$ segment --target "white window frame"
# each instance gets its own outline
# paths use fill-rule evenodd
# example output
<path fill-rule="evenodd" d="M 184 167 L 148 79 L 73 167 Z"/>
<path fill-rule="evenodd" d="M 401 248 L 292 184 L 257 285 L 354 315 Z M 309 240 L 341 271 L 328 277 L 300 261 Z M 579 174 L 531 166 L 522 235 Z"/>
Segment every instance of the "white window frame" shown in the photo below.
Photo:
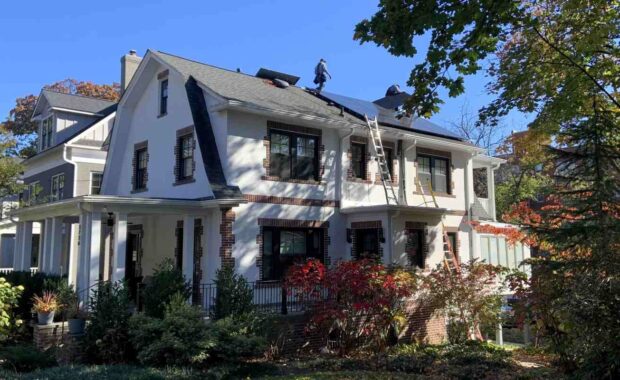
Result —
<path fill-rule="evenodd" d="M 53 202 L 58 201 L 64 199 L 65 176 L 64 173 L 60 173 L 51 177 L 50 190 L 50 201 Z M 55 180 L 57 182 L 56 189 L 56 193 L 54 190 L 54 184 Z M 62 183 L 63 185 L 61 189 L 60 185 L 60 179 L 62 176 Z"/>
<path fill-rule="evenodd" d="M 40 181 L 34 181 L 36 182 L 29 183 L 28 186 L 28 200 L 27 204 L 30 205 L 36 204 L 32 201 L 36 201 L 38 197 L 38 194 L 35 194 L 35 196 L 33 199 L 33 193 L 34 195 L 36 189 L 39 188 L 40 190 Z"/>
<path fill-rule="evenodd" d="M 53 115 L 51 115 L 42 120 L 41 125 L 41 131 L 40 138 L 41 142 L 40 146 L 42 151 L 49 148 L 53 145 Z M 45 132 L 45 138 L 43 137 Z"/>
<path fill-rule="evenodd" d="M 92 193 L 93 185 L 93 176 L 96 174 L 101 175 L 101 179 L 99 187 L 99 195 L 101 191 L 102 180 L 103 172 L 99 171 L 92 171 L 90 172 L 89 181 L 89 195 L 96 195 Z"/>

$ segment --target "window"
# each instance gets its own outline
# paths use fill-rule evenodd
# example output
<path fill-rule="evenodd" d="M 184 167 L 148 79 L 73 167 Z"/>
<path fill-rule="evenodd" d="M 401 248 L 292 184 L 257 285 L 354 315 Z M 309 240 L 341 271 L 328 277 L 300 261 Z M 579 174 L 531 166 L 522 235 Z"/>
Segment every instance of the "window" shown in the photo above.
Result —
<path fill-rule="evenodd" d="M 457 257 L 458 257 L 457 234 L 456 232 L 448 232 L 447 235 L 451 251 Z M 445 258 L 447 259 L 451 259 L 453 258 L 449 257 L 447 252 L 445 252 Z M 447 246 L 446 249 L 447 251 Z"/>
<path fill-rule="evenodd" d="M 316 258 L 323 261 L 323 229 L 318 229 L 286 228 L 264 227 L 262 236 L 263 240 L 262 267 L 262 280 L 281 280 L 290 266 L 297 262 L 305 260 L 309 258 Z"/>
<path fill-rule="evenodd" d="M 47 149 L 47 148 L 51 147 L 52 141 L 53 118 L 50 116 L 42 121 L 41 134 L 41 150 Z"/>
<path fill-rule="evenodd" d="M 51 184 L 50 201 L 54 202 L 63 199 L 64 195 L 64 174 L 59 174 L 54 176 L 53 176 L 51 180 Z"/>
<path fill-rule="evenodd" d="M 351 166 L 354 178 L 361 179 L 366 179 L 366 144 L 356 143 L 351 143 Z"/>
<path fill-rule="evenodd" d="M 191 179 L 193 178 L 194 166 L 194 143 L 193 134 L 189 134 L 182 136 L 178 137 L 177 146 L 178 151 L 177 156 L 178 161 L 177 164 L 177 181 L 181 181 Z"/>
<path fill-rule="evenodd" d="M 429 183 L 431 189 L 436 192 L 445 193 L 450 193 L 449 182 L 449 159 L 428 156 L 418 155 L 417 161 L 418 165 L 418 177 L 423 187 L 429 188 Z"/>
<path fill-rule="evenodd" d="M 167 113 L 168 89 L 168 79 L 164 79 L 160 81 L 160 90 L 159 115 L 166 115 Z"/>
<path fill-rule="evenodd" d="M 371 228 L 367 229 L 354 229 L 355 237 L 355 245 L 354 249 L 357 259 L 368 259 L 381 260 L 381 256 L 379 250 L 379 229 L 375 228 Z"/>
<path fill-rule="evenodd" d="M 281 179 L 318 180 L 318 138 L 315 136 L 304 135 L 278 131 L 272 131 L 270 134 L 270 174 Z"/>
<path fill-rule="evenodd" d="M 28 186 L 29 196 L 29 200 L 28 204 L 33 205 L 37 204 L 39 196 L 41 192 L 41 188 L 40 184 L 38 181 L 31 183 Z"/>
<path fill-rule="evenodd" d="M 147 183 L 147 163 L 148 157 L 147 148 L 140 148 L 135 151 L 135 171 L 134 190 L 145 190 Z"/>
<path fill-rule="evenodd" d="M 407 232 L 407 238 L 406 249 L 409 260 L 409 264 L 412 266 L 415 266 L 419 268 L 424 268 L 425 265 L 424 248 L 425 243 L 424 238 L 425 234 L 423 229 L 409 229 Z"/>
<path fill-rule="evenodd" d="M 103 173 L 99 172 L 91 172 L 90 175 L 90 194 L 92 195 L 96 195 L 100 194 L 101 190 Z"/>

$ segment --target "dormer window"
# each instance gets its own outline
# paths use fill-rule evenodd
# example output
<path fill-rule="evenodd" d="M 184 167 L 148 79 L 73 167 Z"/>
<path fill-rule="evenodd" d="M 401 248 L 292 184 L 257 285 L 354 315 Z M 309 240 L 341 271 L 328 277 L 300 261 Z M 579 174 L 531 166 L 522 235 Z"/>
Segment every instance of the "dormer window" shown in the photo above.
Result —
<path fill-rule="evenodd" d="M 52 141 L 53 119 L 51 116 L 42 121 L 41 134 L 41 150 L 44 150 L 52 146 Z"/>
<path fill-rule="evenodd" d="M 159 116 L 162 116 L 167 114 L 168 95 L 168 79 L 164 79 L 160 81 L 160 87 L 159 108 Z"/>

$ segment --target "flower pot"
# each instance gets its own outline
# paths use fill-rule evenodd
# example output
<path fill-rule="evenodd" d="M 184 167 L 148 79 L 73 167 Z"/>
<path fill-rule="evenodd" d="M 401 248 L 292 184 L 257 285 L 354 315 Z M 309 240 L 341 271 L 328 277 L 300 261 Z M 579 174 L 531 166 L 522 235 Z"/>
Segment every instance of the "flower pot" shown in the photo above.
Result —
<path fill-rule="evenodd" d="M 77 318 L 73 318 L 68 320 L 68 324 L 69 334 L 74 335 L 81 335 L 84 333 L 85 329 L 85 324 L 86 320 Z"/>
<path fill-rule="evenodd" d="M 52 324 L 54 317 L 54 311 L 53 311 L 45 313 L 41 312 L 37 312 L 37 317 L 39 326 L 40 325 L 47 325 Z"/>

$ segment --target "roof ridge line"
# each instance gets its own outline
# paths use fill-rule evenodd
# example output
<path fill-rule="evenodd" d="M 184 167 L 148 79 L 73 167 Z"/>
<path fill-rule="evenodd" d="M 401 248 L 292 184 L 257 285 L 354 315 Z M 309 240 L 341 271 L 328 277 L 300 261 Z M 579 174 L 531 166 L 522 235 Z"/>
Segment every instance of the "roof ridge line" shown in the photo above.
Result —
<path fill-rule="evenodd" d="M 159 50 L 157 50 L 154 52 L 171 56 L 176 58 L 181 59 L 198 64 L 225 71 L 235 74 L 237 74 L 245 76 L 259 80 L 263 80 L 263 79 L 247 73 L 226 68 L 203 62 L 197 60 L 184 57 Z M 302 87 L 295 85 L 289 85 L 292 87 L 302 88 Z"/>
<path fill-rule="evenodd" d="M 65 93 L 60 91 L 53 90 L 48 88 L 43 88 L 42 91 L 44 91 L 57 94 L 79 97 L 87 99 L 102 101 L 111 103 L 116 104 L 119 102 L 115 101 L 99 98 L 91 96 L 88 96 L 80 94 Z"/>

